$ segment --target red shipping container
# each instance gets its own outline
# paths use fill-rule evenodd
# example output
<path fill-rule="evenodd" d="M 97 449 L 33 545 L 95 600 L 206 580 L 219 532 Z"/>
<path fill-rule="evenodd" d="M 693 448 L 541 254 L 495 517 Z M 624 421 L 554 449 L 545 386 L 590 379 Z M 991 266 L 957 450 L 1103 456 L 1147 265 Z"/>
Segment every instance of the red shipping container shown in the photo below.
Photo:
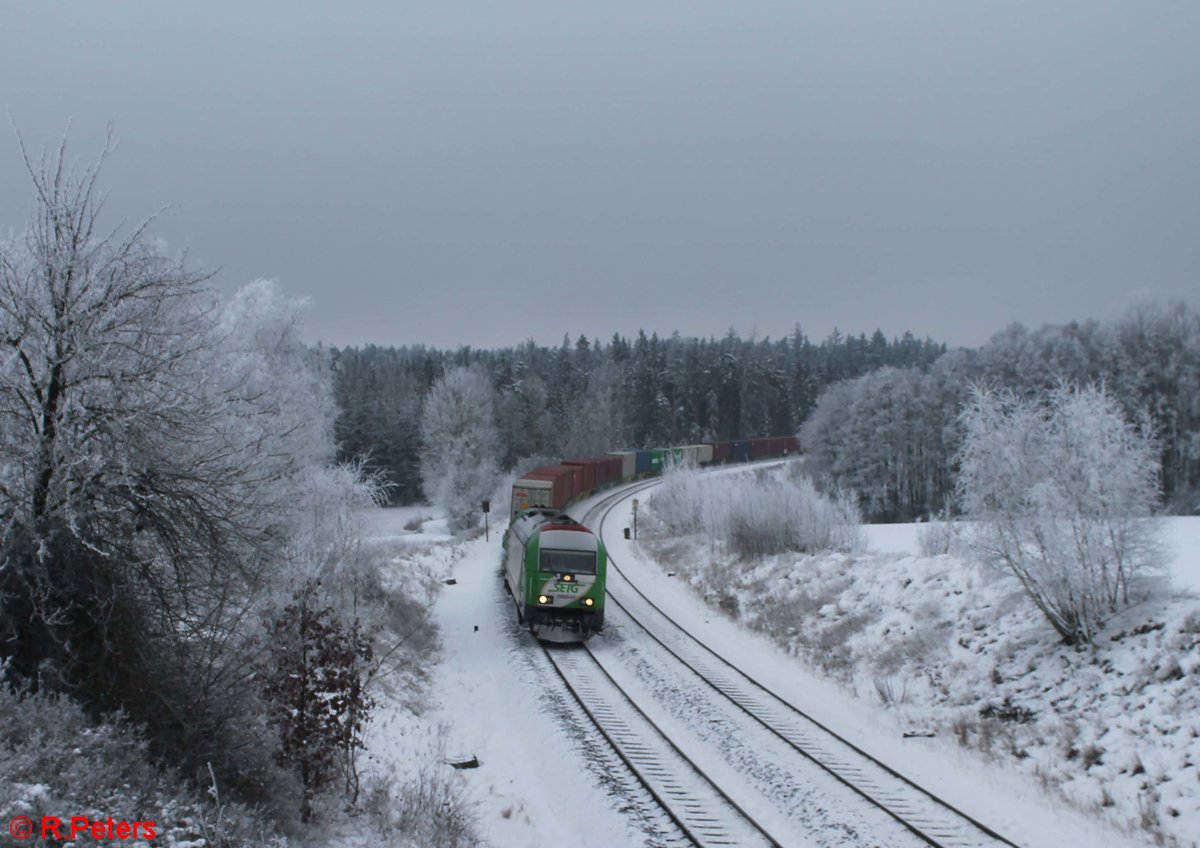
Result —
<path fill-rule="evenodd" d="M 596 457 L 597 468 L 596 473 L 597 478 L 596 483 L 597 487 L 610 483 L 619 479 L 622 474 L 623 458 L 611 455 L 606 456 Z"/>
<path fill-rule="evenodd" d="M 567 469 L 571 476 L 571 493 L 569 499 L 573 500 L 584 492 L 583 485 L 583 470 L 580 466 L 560 465 L 559 468 Z"/>
<path fill-rule="evenodd" d="M 598 457 L 597 476 L 597 486 L 614 482 L 622 477 L 623 458 L 615 456 Z"/>
<path fill-rule="evenodd" d="M 563 460 L 563 465 L 568 466 L 580 467 L 582 476 L 581 483 L 581 491 L 585 492 L 593 490 L 596 486 L 596 461 L 591 459 L 572 459 L 568 460 Z"/>
<path fill-rule="evenodd" d="M 798 450 L 798 439 L 794 436 L 777 436 L 773 437 L 762 437 L 750 440 L 750 456 L 754 459 L 774 457 L 781 457 L 787 455 L 794 455 Z"/>

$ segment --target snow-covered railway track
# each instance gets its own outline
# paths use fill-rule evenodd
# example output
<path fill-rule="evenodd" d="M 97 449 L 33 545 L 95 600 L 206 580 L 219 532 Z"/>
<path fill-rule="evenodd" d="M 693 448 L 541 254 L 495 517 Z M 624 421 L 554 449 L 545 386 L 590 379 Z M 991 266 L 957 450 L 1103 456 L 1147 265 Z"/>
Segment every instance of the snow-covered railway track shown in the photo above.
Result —
<path fill-rule="evenodd" d="M 640 630 L 708 689 L 735 706 L 737 710 L 869 804 L 881 810 L 923 842 L 937 848 L 1017 848 L 1014 843 L 875 758 L 762 685 L 678 623 L 641 591 L 609 556 L 608 604 L 617 607 Z M 589 517 L 599 516 L 598 536 L 603 534 L 603 524 L 619 498 L 609 498 L 589 510 Z"/>
<path fill-rule="evenodd" d="M 572 696 L 595 728 L 680 833 L 682 844 L 704 846 L 781 846 L 759 824 L 721 790 L 692 760 L 688 758 L 609 675 L 586 646 L 555 648 L 543 646 L 548 658 Z"/>

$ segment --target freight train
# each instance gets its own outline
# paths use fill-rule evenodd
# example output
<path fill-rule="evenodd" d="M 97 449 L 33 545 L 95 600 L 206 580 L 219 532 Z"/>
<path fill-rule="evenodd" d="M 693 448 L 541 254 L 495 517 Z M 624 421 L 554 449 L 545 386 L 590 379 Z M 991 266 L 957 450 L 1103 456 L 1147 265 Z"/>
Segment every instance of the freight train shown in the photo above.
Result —
<path fill-rule="evenodd" d="M 604 588 L 607 558 L 603 545 L 592 533 L 562 511 L 568 504 L 607 487 L 658 474 L 666 467 L 685 464 L 699 466 L 750 461 L 791 455 L 799 451 L 799 441 L 794 435 L 640 450 L 617 451 L 602 457 L 563 460 L 560 464 L 540 467 L 525 473 L 513 484 L 509 528 L 504 537 L 505 558 L 503 574 L 506 589 L 515 602 L 519 622 L 544 641 L 582 641 L 602 629 L 604 620 Z"/>
<path fill-rule="evenodd" d="M 601 457 L 563 460 L 560 464 L 540 467 L 524 473 L 513 485 L 509 519 L 514 520 L 523 510 L 535 506 L 561 510 L 575 500 L 585 497 L 602 488 L 658 474 L 667 466 L 681 464 L 701 466 L 740 462 L 793 455 L 799 451 L 799 442 L 795 435 L 698 444 L 669 448 L 617 451 Z"/>

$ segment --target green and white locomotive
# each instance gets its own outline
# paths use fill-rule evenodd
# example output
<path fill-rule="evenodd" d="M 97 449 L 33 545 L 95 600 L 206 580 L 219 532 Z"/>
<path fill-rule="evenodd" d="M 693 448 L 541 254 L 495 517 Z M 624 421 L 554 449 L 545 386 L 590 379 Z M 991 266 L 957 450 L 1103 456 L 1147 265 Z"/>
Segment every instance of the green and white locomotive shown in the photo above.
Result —
<path fill-rule="evenodd" d="M 604 619 L 605 583 L 607 557 L 603 544 L 591 531 L 565 514 L 553 509 L 531 508 L 517 513 L 505 536 L 504 580 L 506 588 L 516 604 L 518 620 L 540 640 L 556 642 L 582 641 L 603 628 Z"/>

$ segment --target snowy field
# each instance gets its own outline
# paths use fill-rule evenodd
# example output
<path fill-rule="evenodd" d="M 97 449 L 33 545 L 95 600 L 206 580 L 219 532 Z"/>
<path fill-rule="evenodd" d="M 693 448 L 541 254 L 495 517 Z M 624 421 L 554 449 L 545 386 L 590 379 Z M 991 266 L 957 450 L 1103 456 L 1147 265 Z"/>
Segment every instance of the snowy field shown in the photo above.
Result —
<path fill-rule="evenodd" d="M 713 547 L 703 541 L 655 540 L 649 517 L 639 543 L 605 536 L 614 554 L 701 632 L 735 653 L 752 673 L 884 759 L 1029 846 L 1128 846 L 1154 844 L 1140 817 L 1185 847 L 1200 839 L 1199 742 L 1200 611 L 1194 599 L 1165 602 L 1130 618 L 1091 656 L 1061 649 L 1049 629 L 999 582 L 948 556 L 921 557 L 918 525 L 869 526 L 865 550 L 856 554 L 773 558 L 718 591 L 709 581 Z M 453 786 L 487 844 L 498 848 L 550 844 L 585 846 L 651 845 L 629 800 L 606 772 L 588 731 L 575 725 L 536 643 L 519 628 L 498 577 L 500 527 L 490 538 L 453 541 L 430 508 L 382 509 L 370 515 L 370 542 L 412 551 L 395 559 L 396 579 L 415 568 L 445 580 L 435 606 L 442 653 L 422 696 L 419 713 L 394 703 L 378 712 L 370 740 L 371 769 L 401 777 L 434 772 Z M 1172 570 L 1181 586 L 1200 590 L 1200 519 L 1164 519 L 1173 554 Z M 760 599 L 766 590 L 772 599 L 768 615 L 743 602 L 737 621 L 714 608 L 726 593 Z M 475 757 L 479 767 L 457 771 L 447 762 Z M 932 729 L 934 738 L 905 739 L 904 730 Z M 813 656 L 813 643 L 830 645 L 823 662 Z"/>
<path fill-rule="evenodd" d="M 444 518 L 439 515 L 437 509 L 427 506 L 403 506 L 364 511 L 361 515 L 366 525 L 367 538 L 372 544 L 445 542 L 451 539 Z"/>

